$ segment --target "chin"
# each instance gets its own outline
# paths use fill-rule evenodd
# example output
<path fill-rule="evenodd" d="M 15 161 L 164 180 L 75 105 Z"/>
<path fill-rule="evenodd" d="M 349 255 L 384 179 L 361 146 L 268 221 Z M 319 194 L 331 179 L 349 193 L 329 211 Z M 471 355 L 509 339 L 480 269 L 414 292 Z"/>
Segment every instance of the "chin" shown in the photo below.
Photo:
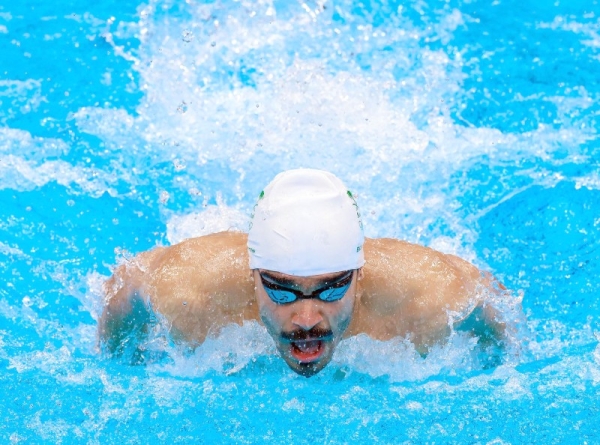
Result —
<path fill-rule="evenodd" d="M 324 351 L 324 355 L 313 361 L 304 362 L 300 361 L 289 354 L 289 351 L 284 351 L 280 350 L 280 354 L 286 363 L 292 370 L 298 374 L 308 378 L 314 376 L 327 366 L 331 360 L 332 356 L 331 351 Z"/>
<path fill-rule="evenodd" d="M 324 360 L 315 362 L 305 363 L 300 363 L 292 360 L 288 361 L 286 359 L 286 362 L 291 369 L 298 374 L 308 378 L 314 376 L 327 366 L 330 360 Z"/>

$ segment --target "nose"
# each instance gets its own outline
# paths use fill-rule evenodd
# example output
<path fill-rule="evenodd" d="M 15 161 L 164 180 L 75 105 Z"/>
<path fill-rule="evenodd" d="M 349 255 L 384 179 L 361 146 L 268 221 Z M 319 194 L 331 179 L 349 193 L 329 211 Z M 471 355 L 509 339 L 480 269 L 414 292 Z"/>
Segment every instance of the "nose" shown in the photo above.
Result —
<path fill-rule="evenodd" d="M 291 320 L 293 324 L 306 331 L 311 329 L 324 320 L 317 306 L 314 301 L 308 299 L 296 302 L 297 308 Z"/>

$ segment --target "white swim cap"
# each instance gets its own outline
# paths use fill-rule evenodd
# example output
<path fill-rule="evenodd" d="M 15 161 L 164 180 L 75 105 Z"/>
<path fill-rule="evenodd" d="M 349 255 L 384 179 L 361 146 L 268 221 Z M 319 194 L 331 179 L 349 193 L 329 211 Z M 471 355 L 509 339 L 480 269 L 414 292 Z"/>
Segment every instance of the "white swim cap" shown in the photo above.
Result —
<path fill-rule="evenodd" d="M 253 212 L 248 238 L 248 245 L 251 269 L 265 269 L 297 276 L 309 276 L 361 268 L 365 263 L 363 250 L 364 236 L 360 213 L 356 202 L 352 194 L 337 177 L 328 172 L 314 169 L 295 169 L 278 174 L 260 195 Z"/>

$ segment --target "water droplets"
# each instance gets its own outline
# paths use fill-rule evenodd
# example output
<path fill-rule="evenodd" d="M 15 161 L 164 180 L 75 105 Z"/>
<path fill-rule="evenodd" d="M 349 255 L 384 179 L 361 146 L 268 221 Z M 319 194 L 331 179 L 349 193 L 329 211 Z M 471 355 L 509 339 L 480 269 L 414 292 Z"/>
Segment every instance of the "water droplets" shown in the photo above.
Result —
<path fill-rule="evenodd" d="M 159 202 L 162 204 L 165 204 L 169 201 L 170 197 L 170 193 L 164 190 L 160 192 L 159 198 Z"/>
<path fill-rule="evenodd" d="M 188 104 L 184 101 L 182 101 L 177 107 L 176 111 L 180 114 L 183 114 L 187 112 L 188 110 Z"/>
<path fill-rule="evenodd" d="M 185 169 L 186 167 L 186 163 L 178 159 L 174 159 L 173 163 L 175 170 L 179 172 Z"/>
<path fill-rule="evenodd" d="M 194 33 L 190 30 L 184 30 L 182 33 L 181 40 L 187 43 L 188 43 L 192 42 L 194 39 Z"/>

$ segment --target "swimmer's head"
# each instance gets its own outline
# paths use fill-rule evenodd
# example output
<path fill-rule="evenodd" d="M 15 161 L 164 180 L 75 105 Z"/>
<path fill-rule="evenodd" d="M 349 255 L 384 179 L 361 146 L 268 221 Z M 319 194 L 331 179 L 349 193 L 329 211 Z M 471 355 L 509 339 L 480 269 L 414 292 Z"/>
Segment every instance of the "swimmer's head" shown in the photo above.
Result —
<path fill-rule="evenodd" d="M 265 269 L 291 275 L 304 277 L 361 268 L 365 263 L 363 249 L 364 237 L 360 213 L 356 202 L 352 194 L 337 177 L 326 171 L 310 169 L 295 169 L 278 174 L 260 195 L 253 212 L 248 238 L 248 245 L 251 269 Z"/>
<path fill-rule="evenodd" d="M 353 195 L 336 176 L 324 171 L 299 168 L 279 174 L 261 193 L 253 213 L 248 239 L 249 258 L 255 284 L 255 292 L 261 319 L 274 340 L 282 357 L 293 370 L 307 377 L 316 374 L 330 362 L 335 348 L 351 322 L 359 290 L 358 281 L 362 276 L 362 267 L 365 263 L 363 249 L 364 237 L 359 210 Z"/>
<path fill-rule="evenodd" d="M 362 269 L 307 277 L 293 276 L 259 269 L 253 271 L 256 299 L 261 319 L 273 339 L 280 354 L 290 368 L 299 374 L 309 377 L 319 372 L 331 361 L 335 349 L 347 330 L 352 331 L 351 325 L 359 293 L 359 281 L 362 276 Z M 288 303 L 279 303 L 269 297 L 266 290 L 275 288 L 282 292 L 299 294 L 305 296 Z M 317 296 L 332 289 L 343 289 L 344 296 L 333 301 L 323 300 Z"/>

